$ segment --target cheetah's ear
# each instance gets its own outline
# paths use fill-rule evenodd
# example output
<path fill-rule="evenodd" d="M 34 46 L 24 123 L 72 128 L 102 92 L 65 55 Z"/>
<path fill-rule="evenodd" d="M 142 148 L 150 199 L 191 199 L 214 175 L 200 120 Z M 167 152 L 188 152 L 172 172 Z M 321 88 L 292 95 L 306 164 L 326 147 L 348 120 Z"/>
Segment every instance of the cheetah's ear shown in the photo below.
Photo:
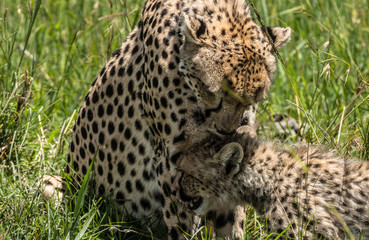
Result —
<path fill-rule="evenodd" d="M 206 23 L 201 19 L 197 17 L 191 17 L 187 15 L 182 15 L 181 18 L 181 33 L 184 38 L 184 43 L 201 44 L 201 40 L 206 36 L 208 31 L 207 28 Z"/>
<path fill-rule="evenodd" d="M 291 32 L 291 28 L 287 27 L 286 28 L 278 27 L 267 27 L 267 31 L 270 36 L 271 37 L 276 48 L 279 49 L 285 46 L 290 40 Z"/>
<path fill-rule="evenodd" d="M 225 172 L 227 176 L 232 177 L 237 173 L 239 172 L 240 168 L 240 164 L 242 161 L 244 154 L 243 150 L 240 144 L 236 142 L 232 142 L 224 146 L 223 147 L 219 152 L 215 154 L 214 158 L 218 160 L 223 167 L 225 167 Z"/>

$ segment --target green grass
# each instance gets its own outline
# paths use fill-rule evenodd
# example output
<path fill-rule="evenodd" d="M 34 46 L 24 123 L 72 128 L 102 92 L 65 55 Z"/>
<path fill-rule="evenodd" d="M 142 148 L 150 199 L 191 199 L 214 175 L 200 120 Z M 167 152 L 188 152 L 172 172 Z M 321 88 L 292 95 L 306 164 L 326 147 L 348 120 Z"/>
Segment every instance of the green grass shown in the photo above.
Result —
<path fill-rule="evenodd" d="M 118 216 L 107 200 L 88 197 L 82 202 L 86 192 L 82 191 L 63 207 L 56 207 L 41 198 L 37 191 L 32 190 L 43 175 L 62 174 L 70 135 L 77 112 L 92 81 L 114 50 L 119 47 L 138 20 L 143 1 L 124 0 L 91 1 L 65 0 L 6 0 L 0 2 L 0 193 L 0 239 L 54 239 L 75 238 L 79 239 L 112 238 L 138 239 L 136 231 L 150 237 L 150 230 L 145 226 L 132 225 L 131 219 Z M 286 1 L 280 0 L 259 0 L 254 2 L 264 24 L 275 26 L 283 25 L 293 28 L 292 40 L 279 54 L 284 63 L 279 62 L 277 74 L 269 96 L 261 105 L 258 118 L 260 135 L 275 139 L 277 131 L 270 120 L 275 113 L 287 113 L 303 125 L 302 138 L 315 144 L 323 144 L 336 149 L 342 154 L 369 160 L 369 45 L 369 7 L 366 0 L 341 0 L 337 1 L 311 0 Z M 265 233 L 260 222 L 249 208 L 245 230 L 248 239 L 262 239 Z M 104 211 L 100 206 L 107 206 Z"/>

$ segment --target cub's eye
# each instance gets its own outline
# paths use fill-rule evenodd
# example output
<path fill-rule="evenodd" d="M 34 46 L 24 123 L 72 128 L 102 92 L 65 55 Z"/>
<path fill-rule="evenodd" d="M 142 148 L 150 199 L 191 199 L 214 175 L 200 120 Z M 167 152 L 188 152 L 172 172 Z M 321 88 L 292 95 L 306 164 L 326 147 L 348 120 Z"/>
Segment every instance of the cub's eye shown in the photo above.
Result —
<path fill-rule="evenodd" d="M 192 210 L 197 210 L 201 205 L 203 201 L 203 198 L 201 197 L 197 197 L 193 199 L 189 204 L 189 209 Z"/>

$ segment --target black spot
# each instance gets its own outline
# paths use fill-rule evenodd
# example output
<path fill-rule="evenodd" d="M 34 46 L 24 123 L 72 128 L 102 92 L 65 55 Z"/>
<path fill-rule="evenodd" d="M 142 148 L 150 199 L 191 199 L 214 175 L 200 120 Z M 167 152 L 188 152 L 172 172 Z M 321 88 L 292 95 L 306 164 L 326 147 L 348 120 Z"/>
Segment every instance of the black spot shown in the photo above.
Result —
<path fill-rule="evenodd" d="M 142 71 L 137 71 L 136 74 L 136 80 L 139 81 L 140 81 L 142 73 L 140 72 Z"/>
<path fill-rule="evenodd" d="M 132 134 L 131 135 L 131 130 L 127 128 L 124 133 L 125 138 L 128 140 L 130 139 Z"/>
<path fill-rule="evenodd" d="M 106 89 L 106 94 L 109 98 L 110 97 L 114 94 L 114 90 L 112 84 L 109 84 Z"/>
<path fill-rule="evenodd" d="M 132 165 L 136 162 L 136 158 L 134 154 L 131 152 L 129 154 L 128 152 L 127 158 L 129 163 Z"/>
<path fill-rule="evenodd" d="M 113 134 L 115 129 L 115 127 L 114 123 L 110 121 L 108 125 L 108 128 L 109 134 Z"/>
<path fill-rule="evenodd" d="M 99 157 L 100 161 L 102 161 L 103 162 L 105 158 L 105 155 L 103 151 L 99 150 Z"/>
<path fill-rule="evenodd" d="M 118 76 L 121 77 L 123 76 L 125 72 L 125 68 L 124 67 L 120 67 L 118 71 Z M 121 58 L 122 60 L 124 59 L 122 58 Z M 121 62 L 120 64 L 122 64 Z M 119 95 L 119 92 L 118 93 Z"/>
<path fill-rule="evenodd" d="M 122 133 L 124 129 L 124 125 L 125 124 L 121 123 L 119 125 L 119 132 Z"/>
<path fill-rule="evenodd" d="M 148 46 L 152 45 L 153 39 L 151 34 L 146 41 L 146 46 Z"/>
<path fill-rule="evenodd" d="M 82 167 L 82 172 L 84 176 L 87 172 L 87 168 L 84 164 Z M 61 190 L 63 190 L 62 188 Z"/>
<path fill-rule="evenodd" d="M 175 78 L 174 80 L 173 78 L 173 82 L 175 86 L 179 86 L 181 82 L 179 78 Z"/>
<path fill-rule="evenodd" d="M 107 112 L 107 115 L 112 115 L 113 111 L 113 109 L 114 109 L 112 104 L 108 104 L 106 112 Z"/>
<path fill-rule="evenodd" d="M 113 138 L 111 141 L 111 149 L 114 151 L 118 150 L 117 149 L 117 143 L 116 139 Z"/>
<path fill-rule="evenodd" d="M 73 163 L 73 168 L 77 173 L 79 170 L 79 165 L 75 160 Z"/>
<path fill-rule="evenodd" d="M 161 12 L 161 15 L 162 17 L 166 15 L 167 13 L 167 9 L 164 8 Z"/>
<path fill-rule="evenodd" d="M 73 141 L 71 141 L 70 148 L 71 152 L 74 152 L 75 148 Z"/>
<path fill-rule="evenodd" d="M 178 106 L 182 105 L 183 101 L 181 98 L 176 98 L 175 101 L 176 105 Z"/>
<path fill-rule="evenodd" d="M 154 42 L 156 49 L 159 49 L 160 45 L 159 47 L 159 42 L 157 38 L 155 38 Z"/>
<path fill-rule="evenodd" d="M 88 110 L 87 117 L 88 115 L 88 120 L 91 121 L 93 120 L 93 114 L 91 110 Z"/>
<path fill-rule="evenodd" d="M 177 122 L 178 120 L 178 119 L 175 113 L 172 112 L 171 115 L 171 119 L 173 122 Z"/>
<path fill-rule="evenodd" d="M 75 134 L 75 137 L 76 145 L 79 145 L 79 138 L 77 134 Z"/>
<path fill-rule="evenodd" d="M 123 106 L 121 105 L 119 105 L 117 110 L 117 114 L 119 118 L 122 118 L 124 113 L 123 108 Z"/>
<path fill-rule="evenodd" d="M 167 59 L 168 55 L 166 51 L 164 49 L 162 52 L 162 57 L 165 59 Z"/>
<path fill-rule="evenodd" d="M 83 120 L 84 119 L 86 114 L 86 111 L 84 107 L 82 110 L 81 116 Z"/>
<path fill-rule="evenodd" d="M 131 118 L 132 118 L 134 114 L 134 109 L 132 105 L 128 110 L 128 117 Z"/>
<path fill-rule="evenodd" d="M 104 144 L 104 142 L 105 136 L 103 132 L 100 132 L 99 135 L 99 144 L 102 144 L 100 145 Z"/>
<path fill-rule="evenodd" d="M 104 84 L 105 83 L 107 79 L 106 74 L 106 72 L 105 72 L 102 77 L 102 83 Z"/>
<path fill-rule="evenodd" d="M 149 210 L 151 209 L 151 205 L 149 200 L 145 198 L 143 198 L 140 200 L 140 204 L 144 210 Z"/>
<path fill-rule="evenodd" d="M 91 154 L 95 154 L 95 147 L 90 141 L 89 146 L 89 150 Z"/>
<path fill-rule="evenodd" d="M 170 70 L 172 70 L 176 69 L 176 64 L 172 62 L 170 62 L 168 66 Z"/>
<path fill-rule="evenodd" d="M 103 169 L 101 165 L 98 165 L 98 172 L 101 177 L 103 174 Z"/>
<path fill-rule="evenodd" d="M 142 193 L 144 191 L 144 187 L 141 182 L 140 180 L 136 180 L 135 185 L 136 189 L 140 192 Z"/>
<path fill-rule="evenodd" d="M 116 49 L 112 54 L 112 57 L 119 56 L 120 55 L 121 49 L 120 48 Z"/>
<path fill-rule="evenodd" d="M 87 132 L 85 128 L 83 127 L 81 127 L 81 133 L 83 138 L 86 139 L 87 139 Z"/>
<path fill-rule="evenodd" d="M 85 151 L 81 146 L 80 148 L 80 154 L 81 158 L 85 159 L 84 158 L 86 157 Z"/>
<path fill-rule="evenodd" d="M 111 70 L 110 71 L 110 76 L 114 76 L 116 72 L 116 70 L 115 66 L 112 66 Z"/>
<path fill-rule="evenodd" d="M 120 191 L 118 191 L 116 195 L 116 199 L 118 202 L 119 203 L 124 203 L 125 198 L 123 193 Z M 109 174 L 108 176 L 108 180 L 110 184 L 113 183 L 109 181 Z M 109 172 L 110 176 L 111 176 L 111 175 Z M 112 178 L 111 179 L 112 181 Z"/>
<path fill-rule="evenodd" d="M 169 135 L 171 134 L 171 127 L 167 124 L 166 123 L 164 129 L 166 134 Z"/>
<path fill-rule="evenodd" d="M 153 87 L 156 88 L 158 87 L 158 80 L 155 76 L 152 81 L 153 81 Z"/>
<path fill-rule="evenodd" d="M 141 131 L 142 129 L 142 125 L 140 121 L 138 120 L 135 121 L 135 126 L 136 130 L 137 130 Z"/>
<path fill-rule="evenodd" d="M 127 179 L 126 185 L 126 189 L 128 193 L 131 193 L 132 191 L 132 183 L 128 180 Z"/>
<path fill-rule="evenodd" d="M 124 162 L 119 162 L 118 165 L 118 174 L 119 172 L 120 176 L 124 176 L 125 172 L 125 167 L 123 163 Z"/>
<path fill-rule="evenodd" d="M 97 103 L 99 101 L 99 97 L 97 91 L 94 91 L 92 98 L 92 102 L 95 103 Z"/>
<path fill-rule="evenodd" d="M 168 18 L 166 21 L 165 19 L 164 25 L 165 27 L 169 27 L 171 24 L 171 22 Z"/>
<path fill-rule="evenodd" d="M 138 52 L 139 48 L 139 46 L 137 45 L 132 49 L 132 53 L 131 51 L 132 55 L 134 55 Z"/>
<path fill-rule="evenodd" d="M 128 90 L 131 94 L 133 92 L 134 84 L 133 80 L 130 80 L 128 84 Z"/>
<path fill-rule="evenodd" d="M 138 208 L 137 204 L 133 202 L 132 205 L 132 209 L 134 212 L 138 212 Z"/>
<path fill-rule="evenodd" d="M 125 146 L 124 142 L 121 141 L 119 145 L 119 148 L 121 152 L 124 152 L 125 148 Z"/>
<path fill-rule="evenodd" d="M 129 76 L 131 76 L 133 72 L 133 67 L 134 66 L 130 65 L 127 70 L 128 77 Z"/>
<path fill-rule="evenodd" d="M 140 143 L 139 150 L 139 154 L 143 156 L 145 155 L 145 147 L 141 144 Z"/>
<path fill-rule="evenodd" d="M 98 115 L 100 118 L 103 117 L 104 113 L 104 108 L 102 104 L 100 106 L 99 104 L 98 111 Z"/>

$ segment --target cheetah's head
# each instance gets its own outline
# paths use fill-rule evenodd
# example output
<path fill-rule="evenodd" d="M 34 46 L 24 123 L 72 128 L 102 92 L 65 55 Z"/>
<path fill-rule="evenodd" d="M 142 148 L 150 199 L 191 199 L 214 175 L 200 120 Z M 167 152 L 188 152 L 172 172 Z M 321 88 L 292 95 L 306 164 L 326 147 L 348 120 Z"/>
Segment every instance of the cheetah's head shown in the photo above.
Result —
<path fill-rule="evenodd" d="M 274 55 L 276 49 L 283 47 L 290 40 L 291 29 L 278 27 L 268 28 L 264 31 L 253 20 L 249 9 L 243 1 L 237 0 L 227 1 L 221 0 L 216 4 L 211 1 L 201 1 L 204 6 L 200 7 L 194 6 L 196 13 L 190 10 L 181 16 L 180 25 L 180 30 L 183 37 L 183 43 L 181 47 L 181 56 L 180 71 L 185 77 L 198 96 L 204 98 L 216 95 L 230 95 L 246 105 L 266 97 L 270 87 L 272 77 L 276 69 L 276 59 Z"/>

